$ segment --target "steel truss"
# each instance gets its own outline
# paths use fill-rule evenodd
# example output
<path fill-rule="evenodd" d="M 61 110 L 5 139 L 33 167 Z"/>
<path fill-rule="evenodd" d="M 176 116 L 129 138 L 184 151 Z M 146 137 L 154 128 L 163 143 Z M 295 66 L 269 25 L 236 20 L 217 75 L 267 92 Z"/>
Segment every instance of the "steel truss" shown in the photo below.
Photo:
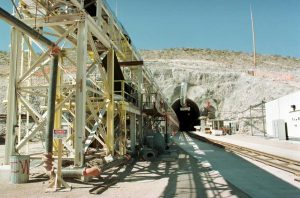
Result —
<path fill-rule="evenodd" d="M 84 166 L 84 155 L 94 141 L 103 151 L 104 155 L 125 155 L 127 145 L 127 136 L 126 121 L 128 116 L 130 120 L 130 137 L 132 150 L 143 135 L 142 128 L 143 123 L 142 114 L 142 92 L 147 93 L 155 90 L 161 95 L 149 73 L 142 65 L 123 67 L 123 73 L 126 77 L 124 81 L 130 81 L 137 86 L 137 105 L 125 99 L 124 94 L 124 82 L 122 82 L 122 92 L 119 94 L 114 92 L 114 75 L 115 55 L 120 63 L 142 63 L 142 59 L 134 48 L 128 35 L 104 1 L 98 0 L 94 3 L 96 7 L 96 16 L 91 16 L 84 8 L 84 0 L 70 0 L 66 1 L 56 0 L 23 0 L 19 2 L 17 18 L 36 30 L 42 35 L 48 38 L 60 48 L 59 54 L 54 128 L 68 128 L 68 137 L 63 142 L 65 155 L 74 160 L 74 166 Z M 38 137 L 43 143 L 45 132 L 45 126 L 47 121 L 49 84 L 51 80 L 49 75 L 50 67 L 51 50 L 36 38 L 31 37 L 14 26 L 11 33 L 11 51 L 7 112 L 7 126 L 5 152 L 5 163 L 8 164 L 10 156 L 16 153 L 22 153 L 35 154 L 26 147 L 32 139 Z M 56 141 L 54 141 L 54 154 L 58 150 Z M 171 108 L 167 105 L 165 112 L 171 112 Z M 120 122 L 114 124 L 117 116 Z M 20 118 L 25 114 L 26 120 Z M 144 86 L 151 91 L 143 90 Z M 103 63 L 106 56 L 107 62 Z M 107 70 L 103 66 L 107 64 Z M 178 122 L 173 119 L 173 123 Z"/>

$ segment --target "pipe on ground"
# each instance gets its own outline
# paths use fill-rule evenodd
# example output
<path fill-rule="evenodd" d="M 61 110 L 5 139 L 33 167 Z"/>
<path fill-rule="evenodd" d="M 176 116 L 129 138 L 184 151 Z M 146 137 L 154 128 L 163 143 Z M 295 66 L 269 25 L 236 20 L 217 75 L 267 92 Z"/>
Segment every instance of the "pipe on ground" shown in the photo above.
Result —
<path fill-rule="evenodd" d="M 118 159 L 116 159 L 108 163 L 107 163 L 100 167 L 96 166 L 90 167 L 91 168 L 86 167 L 80 168 L 75 168 L 69 169 L 71 168 L 62 169 L 62 173 L 63 177 L 73 177 L 88 176 L 92 176 L 99 177 L 103 172 L 108 170 L 114 167 L 119 166 L 128 162 L 131 158 L 131 156 L 127 155 L 125 155 L 125 156 Z"/>
<path fill-rule="evenodd" d="M 157 150 L 150 148 L 144 147 L 146 148 L 143 148 L 141 152 L 142 154 L 143 159 L 147 161 L 152 161 L 156 158 L 158 154 Z"/>
<path fill-rule="evenodd" d="M 63 177 L 72 177 L 89 176 L 96 176 L 96 177 L 100 176 L 103 171 L 102 170 L 102 169 L 96 166 L 92 167 L 89 168 L 87 167 L 81 168 L 76 168 L 68 169 L 70 168 L 62 169 L 62 173 Z"/>

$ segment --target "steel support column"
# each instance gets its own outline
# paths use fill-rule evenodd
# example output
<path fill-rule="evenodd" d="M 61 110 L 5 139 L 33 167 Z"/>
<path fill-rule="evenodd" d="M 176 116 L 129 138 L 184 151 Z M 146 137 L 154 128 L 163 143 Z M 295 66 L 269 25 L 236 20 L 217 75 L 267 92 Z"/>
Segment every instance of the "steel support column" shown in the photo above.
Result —
<path fill-rule="evenodd" d="M 101 27 L 102 23 L 101 25 L 102 17 L 102 4 L 103 4 L 102 0 L 97 0 L 96 7 L 97 5 L 97 8 L 96 13 L 97 11 L 96 15 L 97 19 L 96 20 L 97 25 L 102 29 Z"/>
<path fill-rule="evenodd" d="M 78 23 L 77 46 L 77 61 L 76 84 L 76 92 L 75 101 L 76 105 L 75 114 L 76 118 L 75 119 L 75 151 L 74 166 L 83 166 L 84 162 L 84 148 L 85 132 L 86 110 L 86 70 L 87 48 L 87 25 L 84 19 L 84 21 Z"/>
<path fill-rule="evenodd" d="M 139 144 L 142 144 L 143 142 L 143 113 L 142 115 L 143 107 L 143 99 L 142 95 L 143 77 L 143 68 L 141 65 L 138 69 L 138 84 L 139 82 L 138 91 L 138 97 L 139 105 L 138 103 L 139 109 L 141 113 L 138 117 L 138 138 Z"/>
<path fill-rule="evenodd" d="M 165 141 L 166 145 L 167 145 L 169 141 L 168 140 L 168 118 L 169 117 L 165 116 Z"/>
<path fill-rule="evenodd" d="M 132 113 L 130 115 L 130 138 L 131 146 L 131 150 L 133 154 L 135 153 L 136 139 L 136 114 Z"/>
<path fill-rule="evenodd" d="M 109 96 L 108 101 L 109 99 L 107 110 L 107 130 L 106 143 L 108 147 L 109 151 L 113 156 L 114 154 L 114 50 L 112 49 L 110 49 L 107 55 L 107 66 L 108 86 L 108 90 Z"/>
<path fill-rule="evenodd" d="M 8 94 L 7 115 L 6 138 L 5 147 L 5 158 L 4 163 L 9 165 L 9 161 L 11 154 L 12 156 L 15 152 L 15 139 L 16 135 L 15 133 L 15 129 L 17 122 L 16 118 L 17 114 L 16 97 L 17 68 L 18 64 L 17 57 L 18 59 L 18 50 L 19 52 L 21 34 L 13 26 L 11 34 L 11 44 L 10 65 L 9 81 L 8 90 Z"/>
<path fill-rule="evenodd" d="M 56 102 L 57 104 L 61 103 L 62 99 L 61 94 L 61 86 L 63 81 L 62 80 L 62 73 L 60 68 L 58 68 L 57 73 L 57 83 L 56 98 Z M 54 129 L 61 129 L 62 119 L 62 106 L 55 111 L 54 125 Z M 55 140 L 54 139 L 53 144 L 54 155 L 57 155 L 59 152 L 59 140 Z"/>
<path fill-rule="evenodd" d="M 19 56 L 20 58 L 19 57 L 20 63 L 20 69 L 19 76 L 22 76 L 24 71 L 24 39 L 22 36 L 21 41 L 21 43 Z M 21 116 L 22 114 L 22 106 L 20 102 L 18 100 L 18 111 L 19 109 L 18 118 L 18 143 L 20 143 L 22 134 L 22 126 L 21 128 L 22 122 Z"/>
<path fill-rule="evenodd" d="M 123 101 L 119 103 L 120 107 L 119 106 L 120 112 L 120 129 L 121 133 L 120 135 L 119 150 L 119 154 L 121 155 L 125 155 L 127 151 L 126 152 L 127 140 L 127 130 L 126 121 L 127 113 L 128 103 Z"/>

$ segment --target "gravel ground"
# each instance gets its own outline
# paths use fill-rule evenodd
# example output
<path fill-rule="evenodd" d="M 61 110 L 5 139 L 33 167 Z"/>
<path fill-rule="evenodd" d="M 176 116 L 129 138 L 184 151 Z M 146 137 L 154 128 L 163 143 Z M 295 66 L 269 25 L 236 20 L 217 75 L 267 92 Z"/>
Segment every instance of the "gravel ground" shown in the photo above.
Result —
<path fill-rule="evenodd" d="M 100 195 L 95 194 L 90 194 L 88 191 L 94 187 L 97 190 L 104 186 L 112 180 L 117 179 L 118 183 L 109 187 L 101 195 L 101 197 L 146 197 L 144 198 L 166 197 L 249 197 L 247 195 L 229 183 L 216 171 L 206 167 L 206 162 L 200 162 L 189 155 L 178 147 L 174 145 L 172 149 L 176 149 L 178 154 L 175 159 L 165 158 L 151 162 L 141 161 L 137 162 L 133 162 L 119 169 L 117 168 L 102 175 L 100 179 L 95 179 L 88 183 L 82 182 L 78 180 L 66 180 L 72 187 L 71 192 L 67 192 L 45 193 L 48 184 L 47 179 L 30 177 L 30 182 L 25 184 L 10 184 L 6 182 L 0 181 L 1 189 L 2 192 L 1 197 L 95 197 Z"/>
<path fill-rule="evenodd" d="M 6 182 L 0 181 L 1 197 L 97 197 L 147 197 L 151 198 L 160 197 L 212 197 L 283 197 L 297 197 L 300 192 L 300 186 L 288 183 L 288 179 L 293 177 L 285 172 L 259 163 L 244 159 L 222 149 L 206 143 L 198 142 L 183 136 L 177 136 L 173 138 L 177 145 L 173 145 L 172 150 L 176 150 L 178 154 L 177 158 L 162 158 L 153 162 L 137 161 L 120 168 L 116 168 L 103 174 L 100 179 L 96 178 L 89 182 L 82 182 L 79 180 L 66 180 L 72 187 L 71 192 L 44 193 L 48 185 L 47 179 L 31 176 L 29 183 L 23 184 L 10 184 Z M 100 195 L 88 193 L 93 187 L 96 190 L 105 188 Z M 0 145 L 0 161 L 3 160 L 3 149 L 4 145 Z M 117 181 L 116 185 L 113 181 Z"/>

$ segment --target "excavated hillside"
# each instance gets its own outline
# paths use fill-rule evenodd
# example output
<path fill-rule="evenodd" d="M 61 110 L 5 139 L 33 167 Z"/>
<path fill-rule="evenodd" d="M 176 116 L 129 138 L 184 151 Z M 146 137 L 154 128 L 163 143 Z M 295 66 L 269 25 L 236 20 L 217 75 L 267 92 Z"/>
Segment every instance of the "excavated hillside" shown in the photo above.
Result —
<path fill-rule="evenodd" d="M 6 111 L 5 104 L 3 104 L 3 102 L 6 98 L 7 88 L 8 84 L 9 66 L 9 55 L 7 52 L 1 51 L 0 52 L 0 104 L 1 102 L 0 109 L 0 114 L 4 113 Z"/>
<path fill-rule="evenodd" d="M 287 57 L 258 55 L 256 67 L 253 64 L 253 59 L 250 54 L 245 53 L 202 49 L 187 49 L 148 50 L 142 50 L 141 53 L 147 66 L 153 74 L 154 78 L 161 87 L 162 91 L 172 104 L 179 96 L 181 82 L 188 82 L 188 88 L 187 97 L 192 100 L 199 106 L 200 110 L 206 106 L 208 101 L 216 110 L 216 118 L 228 120 L 243 120 L 240 124 L 240 133 L 249 133 L 249 120 L 243 118 L 249 117 L 249 106 L 261 103 L 263 100 L 267 102 L 296 91 L 300 89 L 300 60 L 295 58 Z M 262 125 L 259 120 L 254 121 L 254 124 Z M 257 112 L 258 116 L 262 112 Z"/>
<path fill-rule="evenodd" d="M 254 68 L 251 55 L 246 53 L 223 51 L 204 49 L 184 49 L 148 50 L 142 50 L 141 53 L 145 61 L 145 65 L 153 74 L 155 80 L 171 104 L 179 98 L 181 82 L 188 82 L 188 88 L 187 97 L 195 102 L 199 107 L 200 111 L 206 106 L 208 101 L 216 110 L 216 117 L 220 119 L 229 119 L 234 120 L 249 117 L 249 111 L 245 111 L 252 105 L 259 104 L 262 100 L 269 101 L 299 90 L 300 86 L 300 59 L 288 57 L 257 55 L 257 64 Z M 0 89 L 0 98 L 1 102 L 5 100 L 8 81 L 8 73 L 9 55 L 5 52 L 0 52 L 0 78 L 1 82 Z M 246 120 L 240 124 L 240 132 L 249 133 L 249 122 Z M 0 107 L 0 113 L 6 113 L 5 102 Z"/>

